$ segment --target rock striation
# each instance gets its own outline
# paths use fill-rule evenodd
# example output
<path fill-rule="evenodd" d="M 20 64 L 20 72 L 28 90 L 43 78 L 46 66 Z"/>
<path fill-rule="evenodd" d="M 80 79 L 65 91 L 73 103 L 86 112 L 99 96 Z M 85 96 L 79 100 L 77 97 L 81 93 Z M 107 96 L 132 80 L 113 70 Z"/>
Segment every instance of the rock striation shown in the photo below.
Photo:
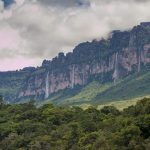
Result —
<path fill-rule="evenodd" d="M 110 82 L 114 82 L 114 84 L 119 80 L 135 72 L 139 72 L 143 69 L 149 69 L 150 63 L 150 22 L 144 22 L 139 25 L 128 31 L 121 31 L 117 30 L 112 32 L 110 37 L 108 39 L 94 40 L 91 42 L 85 42 L 78 45 L 73 49 L 73 52 L 70 52 L 65 55 L 64 53 L 59 53 L 57 57 L 56 57 L 51 60 L 44 60 L 41 67 L 34 69 L 30 75 L 22 83 L 22 87 L 18 91 L 16 98 L 18 100 L 25 98 L 32 98 L 36 100 L 41 99 L 46 99 L 52 94 L 64 89 L 68 88 L 72 89 L 77 86 L 84 87 L 90 82 L 94 80 L 99 80 L 100 83 Z"/>

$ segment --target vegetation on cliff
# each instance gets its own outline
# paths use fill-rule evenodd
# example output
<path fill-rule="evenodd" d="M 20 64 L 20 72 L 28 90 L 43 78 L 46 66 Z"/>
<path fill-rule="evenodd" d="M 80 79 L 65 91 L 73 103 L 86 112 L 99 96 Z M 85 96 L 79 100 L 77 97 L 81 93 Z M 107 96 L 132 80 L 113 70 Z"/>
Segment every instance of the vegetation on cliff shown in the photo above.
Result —
<path fill-rule="evenodd" d="M 17 93 L 18 93 L 19 89 L 23 87 L 23 82 L 26 81 L 26 80 L 30 74 L 34 69 L 30 68 L 26 69 L 25 69 L 18 71 L 12 71 L 4 72 L 0 72 L 0 95 L 4 95 L 3 96 L 5 99 L 6 100 L 10 102 L 13 102 L 16 97 Z"/>
<path fill-rule="evenodd" d="M 135 97 L 135 95 L 140 96 L 149 93 L 149 87 L 148 80 L 142 82 L 147 88 L 146 92 L 144 87 L 139 87 L 138 92 L 135 93 L 136 89 L 136 84 L 140 83 L 141 84 L 141 81 L 134 82 L 134 86 L 133 90 L 122 90 L 123 85 L 127 86 L 129 85 L 133 86 L 129 83 L 128 85 L 124 82 L 114 87 L 107 89 L 105 84 L 109 82 L 112 84 L 120 79 L 123 80 L 134 73 L 141 73 L 144 69 L 150 70 L 150 23 L 148 22 L 146 23 L 142 23 L 139 25 L 128 31 L 122 31 L 116 30 L 111 32 L 110 36 L 106 39 L 96 40 L 89 42 L 84 42 L 79 44 L 70 52 L 66 54 L 61 52 L 56 57 L 51 60 L 44 60 L 41 66 L 36 68 L 32 67 L 28 67 L 18 71 L 0 72 L 0 95 L 4 96 L 5 101 L 12 103 L 13 102 L 23 102 L 29 99 L 34 99 L 38 101 L 45 99 L 51 99 L 51 102 L 58 104 L 64 100 L 70 104 L 75 103 L 80 103 L 80 101 L 93 101 L 93 99 L 100 102 L 104 100 L 106 101 L 119 100 Z M 95 86 L 92 95 L 90 91 L 85 97 L 84 95 L 85 91 L 88 91 L 90 85 L 93 86 L 93 81 L 100 82 L 100 87 Z M 76 86 L 80 86 L 79 90 L 76 89 Z M 101 89 L 105 89 L 102 93 Z M 127 93 L 129 96 L 123 94 Z M 69 93 L 66 96 L 66 92 Z M 81 91 L 81 93 L 77 93 Z"/>
<path fill-rule="evenodd" d="M 75 88 L 77 89 L 72 89 L 62 90 L 54 94 L 50 95 L 50 96 L 47 100 L 37 101 L 38 105 L 42 105 L 48 103 L 52 103 L 56 105 L 83 105 L 87 104 L 90 105 L 96 104 L 96 105 L 109 103 L 112 102 L 121 101 L 126 100 L 125 104 L 129 99 L 129 101 L 137 99 L 140 99 L 144 97 L 150 97 L 150 71 L 144 70 L 139 73 L 135 73 L 130 75 L 123 79 L 119 80 L 114 84 L 113 82 L 108 82 L 104 84 L 100 83 L 100 80 L 98 79 L 90 83 L 83 88 L 77 87 Z"/>
<path fill-rule="evenodd" d="M 146 150 L 150 149 L 150 99 L 144 99 L 138 102 L 135 106 L 131 106 L 121 111 L 112 106 L 106 106 L 99 110 L 92 107 L 85 110 L 77 107 L 68 108 L 62 107 L 55 107 L 51 104 L 47 104 L 39 108 L 35 107 L 32 101 L 28 103 L 24 104 L 12 105 L 8 105 L 4 104 L 1 97 L 0 104 L 0 149 L 3 150 L 59 150 L 57 149 L 64 150 L 121 150 Z"/>

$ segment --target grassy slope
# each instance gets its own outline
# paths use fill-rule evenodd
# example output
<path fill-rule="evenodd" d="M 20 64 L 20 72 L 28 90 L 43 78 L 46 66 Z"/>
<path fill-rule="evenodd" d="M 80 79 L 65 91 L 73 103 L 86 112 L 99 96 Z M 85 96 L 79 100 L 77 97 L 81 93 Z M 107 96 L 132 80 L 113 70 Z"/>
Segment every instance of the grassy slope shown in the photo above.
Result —
<path fill-rule="evenodd" d="M 150 94 L 150 72 L 141 72 L 143 73 L 131 75 L 126 78 L 125 79 L 120 81 L 115 85 L 113 83 L 109 83 L 102 85 L 101 85 L 97 82 L 96 81 L 91 83 L 82 89 L 78 91 L 70 93 L 70 91 L 62 91 L 51 96 L 48 100 L 44 101 L 39 104 L 40 105 L 51 102 L 55 104 L 72 105 L 79 105 L 84 108 L 94 104 L 99 105 L 99 104 L 103 105 L 107 104 L 110 105 L 114 105 L 113 101 L 117 107 L 121 109 L 122 109 L 127 106 L 134 104 L 139 99 L 146 96 L 148 97 Z M 123 101 L 126 100 L 125 102 Z"/>
<path fill-rule="evenodd" d="M 76 104 L 89 103 L 94 100 L 95 97 L 100 93 L 102 93 L 114 85 L 112 83 L 108 83 L 103 85 L 101 85 L 97 82 L 95 81 L 91 83 L 81 90 L 81 92 L 80 92 L 76 95 L 67 99 L 63 101 L 63 104 Z"/>
<path fill-rule="evenodd" d="M 44 101 L 40 101 L 38 105 L 41 105 L 52 102 L 53 103 L 57 105 L 79 105 L 85 103 L 90 103 L 97 95 L 98 94 L 103 92 L 107 89 L 108 89 L 113 85 L 112 83 L 108 83 L 104 85 L 101 85 L 97 82 L 95 81 L 91 83 L 85 87 L 81 89 L 69 90 L 69 89 L 61 91 L 58 92 L 50 96 L 49 99 L 48 99 Z"/>
<path fill-rule="evenodd" d="M 130 100 L 123 101 L 119 101 L 109 102 L 102 104 L 101 104 L 94 106 L 98 109 L 100 109 L 104 107 L 105 106 L 113 106 L 120 110 L 121 111 L 125 108 L 127 108 L 132 105 L 136 105 L 137 101 L 142 100 L 139 98 Z M 78 106 L 82 108 L 82 109 L 86 109 L 94 105 L 90 104 L 82 104 Z"/>
<path fill-rule="evenodd" d="M 150 72 L 142 72 L 144 73 L 136 74 L 132 75 L 128 77 L 122 81 L 120 82 L 115 86 L 108 89 L 102 93 L 101 93 L 97 95 L 94 101 L 99 103 L 100 102 L 112 101 L 127 100 L 134 99 L 140 97 L 142 97 L 150 95 Z"/>

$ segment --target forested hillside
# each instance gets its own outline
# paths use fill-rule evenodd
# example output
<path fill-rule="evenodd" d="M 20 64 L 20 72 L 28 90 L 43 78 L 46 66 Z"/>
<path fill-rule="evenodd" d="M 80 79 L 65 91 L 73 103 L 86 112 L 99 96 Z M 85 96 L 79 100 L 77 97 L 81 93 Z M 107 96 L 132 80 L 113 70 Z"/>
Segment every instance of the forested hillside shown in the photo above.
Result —
<path fill-rule="evenodd" d="M 93 107 L 83 110 L 77 107 L 68 108 L 62 107 L 55 107 L 50 104 L 45 105 L 39 108 L 35 107 L 32 101 L 28 103 L 24 104 L 18 104 L 8 105 L 4 104 L 1 97 L 0 106 L 0 149 L 3 150 L 150 150 L 150 99 L 144 99 L 140 101 L 135 105 L 121 111 L 112 106 L 106 106 L 99 110 L 98 110 Z"/>

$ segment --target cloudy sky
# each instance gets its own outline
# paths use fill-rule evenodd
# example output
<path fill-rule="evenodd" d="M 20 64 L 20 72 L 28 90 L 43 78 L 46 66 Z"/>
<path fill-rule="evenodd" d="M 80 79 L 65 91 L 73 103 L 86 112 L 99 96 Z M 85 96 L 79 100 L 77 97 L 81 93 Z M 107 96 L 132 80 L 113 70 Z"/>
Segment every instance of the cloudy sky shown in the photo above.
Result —
<path fill-rule="evenodd" d="M 90 41 L 93 39 L 99 39 L 102 37 L 106 37 L 111 30 L 118 29 L 124 30 L 129 29 L 133 26 L 138 24 L 143 21 L 150 21 L 150 0 L 0 0 L 0 61 L 1 59 L 0 67 L 0 71 L 13 70 L 19 69 L 28 66 L 37 66 L 41 65 L 43 59 L 50 59 L 55 56 L 61 51 L 65 52 L 72 51 L 73 47 L 79 43 L 86 41 Z"/>

